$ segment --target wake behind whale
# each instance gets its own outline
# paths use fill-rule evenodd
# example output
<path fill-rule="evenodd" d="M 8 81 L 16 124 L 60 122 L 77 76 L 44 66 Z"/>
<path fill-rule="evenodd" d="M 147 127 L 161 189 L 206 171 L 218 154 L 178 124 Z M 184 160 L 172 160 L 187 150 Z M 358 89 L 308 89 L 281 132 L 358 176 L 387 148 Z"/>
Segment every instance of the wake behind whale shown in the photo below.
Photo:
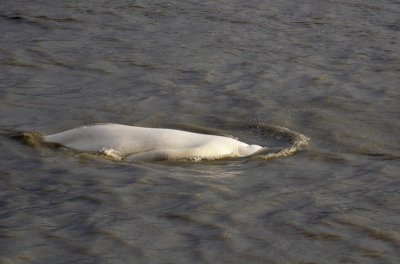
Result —
<path fill-rule="evenodd" d="M 66 148 L 85 153 L 98 153 L 103 154 L 115 160 L 136 161 L 181 160 L 189 160 L 193 161 L 206 160 L 214 160 L 228 158 L 257 158 L 268 159 L 291 155 L 306 145 L 309 139 L 301 134 L 283 127 L 273 126 L 257 125 L 257 129 L 265 133 L 282 135 L 290 139 L 290 146 L 278 149 L 254 144 L 248 144 L 227 136 L 213 135 L 185 131 L 181 130 L 160 128 L 151 128 L 113 124 L 96 124 L 75 128 L 55 134 L 47 135 L 31 132 L 22 133 L 21 137 L 26 142 L 34 145 L 38 143 L 42 143 L 48 146 L 66 147 Z"/>

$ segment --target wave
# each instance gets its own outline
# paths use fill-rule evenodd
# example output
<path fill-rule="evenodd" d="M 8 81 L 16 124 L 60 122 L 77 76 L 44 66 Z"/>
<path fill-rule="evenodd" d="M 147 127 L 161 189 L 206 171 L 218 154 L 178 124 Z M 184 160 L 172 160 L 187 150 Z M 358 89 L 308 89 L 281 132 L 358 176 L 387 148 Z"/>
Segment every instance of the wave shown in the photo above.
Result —
<path fill-rule="evenodd" d="M 276 158 L 289 156 L 303 149 L 309 142 L 311 139 L 300 133 L 285 127 L 279 126 L 268 125 L 260 124 L 256 124 L 257 131 L 265 137 L 274 137 L 284 142 L 288 142 L 290 144 L 285 147 L 277 147 L 265 148 L 265 149 L 253 154 L 251 158 L 268 159 L 272 159 Z"/>

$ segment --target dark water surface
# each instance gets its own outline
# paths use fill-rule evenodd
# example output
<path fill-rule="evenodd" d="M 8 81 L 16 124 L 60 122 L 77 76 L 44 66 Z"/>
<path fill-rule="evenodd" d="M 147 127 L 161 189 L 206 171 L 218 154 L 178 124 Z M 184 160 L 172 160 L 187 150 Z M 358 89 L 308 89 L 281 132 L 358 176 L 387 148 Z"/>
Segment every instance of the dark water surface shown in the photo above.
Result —
<path fill-rule="evenodd" d="M 400 263 L 400 2 L 395 0 L 281 1 L 151 1 L 44 1 L 1 0 L 0 8 L 0 263 Z M 248 142 L 255 138 L 253 130 L 237 129 L 251 123 L 285 126 L 311 137 L 310 144 L 302 151 L 288 157 L 269 160 L 202 162 L 122 163 L 40 147 L 29 146 L 8 137 L 10 131 L 38 131 L 48 134 L 95 122 L 107 122 L 154 127 L 213 129 Z"/>

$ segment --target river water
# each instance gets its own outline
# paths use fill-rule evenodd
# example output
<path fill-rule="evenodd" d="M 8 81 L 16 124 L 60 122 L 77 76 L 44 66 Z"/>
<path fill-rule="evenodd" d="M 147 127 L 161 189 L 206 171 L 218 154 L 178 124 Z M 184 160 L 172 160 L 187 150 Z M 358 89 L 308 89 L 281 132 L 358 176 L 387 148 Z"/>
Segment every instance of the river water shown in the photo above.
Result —
<path fill-rule="evenodd" d="M 395 0 L 279 1 L 275 0 L 157 1 L 99 1 L 1 0 L 0 8 L 0 263 L 378 263 L 400 263 L 400 2 Z M 139 126 L 177 128 L 193 131 L 215 131 L 247 142 L 260 140 L 261 136 L 253 125 L 283 126 L 306 135 L 311 140 L 304 149 L 290 156 L 273 159 L 227 160 L 208 162 L 158 162 L 126 163 L 27 144 L 10 138 L 10 134 L 23 131 L 34 131 L 50 134 L 99 121 Z"/>

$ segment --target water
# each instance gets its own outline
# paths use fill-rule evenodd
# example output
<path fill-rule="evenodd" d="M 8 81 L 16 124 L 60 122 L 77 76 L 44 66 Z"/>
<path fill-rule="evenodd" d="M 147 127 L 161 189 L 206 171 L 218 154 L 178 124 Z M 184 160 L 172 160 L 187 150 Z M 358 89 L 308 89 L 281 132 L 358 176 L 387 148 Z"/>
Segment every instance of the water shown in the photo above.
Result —
<path fill-rule="evenodd" d="M 1 0 L 0 8 L 0 263 L 398 263 L 400 259 L 400 141 L 399 137 L 400 95 L 400 1 L 349 0 L 329 1 L 113 1 L 17 1 Z M 312 140 L 304 150 L 287 157 L 268 160 L 197 162 L 126 163 L 30 145 L 9 138 L 10 132 L 36 131 L 48 134 L 95 122 L 109 122 L 140 126 L 178 128 L 194 131 L 211 130 L 247 141 L 257 141 L 259 135 L 248 124 L 284 126 L 307 135 Z"/>

